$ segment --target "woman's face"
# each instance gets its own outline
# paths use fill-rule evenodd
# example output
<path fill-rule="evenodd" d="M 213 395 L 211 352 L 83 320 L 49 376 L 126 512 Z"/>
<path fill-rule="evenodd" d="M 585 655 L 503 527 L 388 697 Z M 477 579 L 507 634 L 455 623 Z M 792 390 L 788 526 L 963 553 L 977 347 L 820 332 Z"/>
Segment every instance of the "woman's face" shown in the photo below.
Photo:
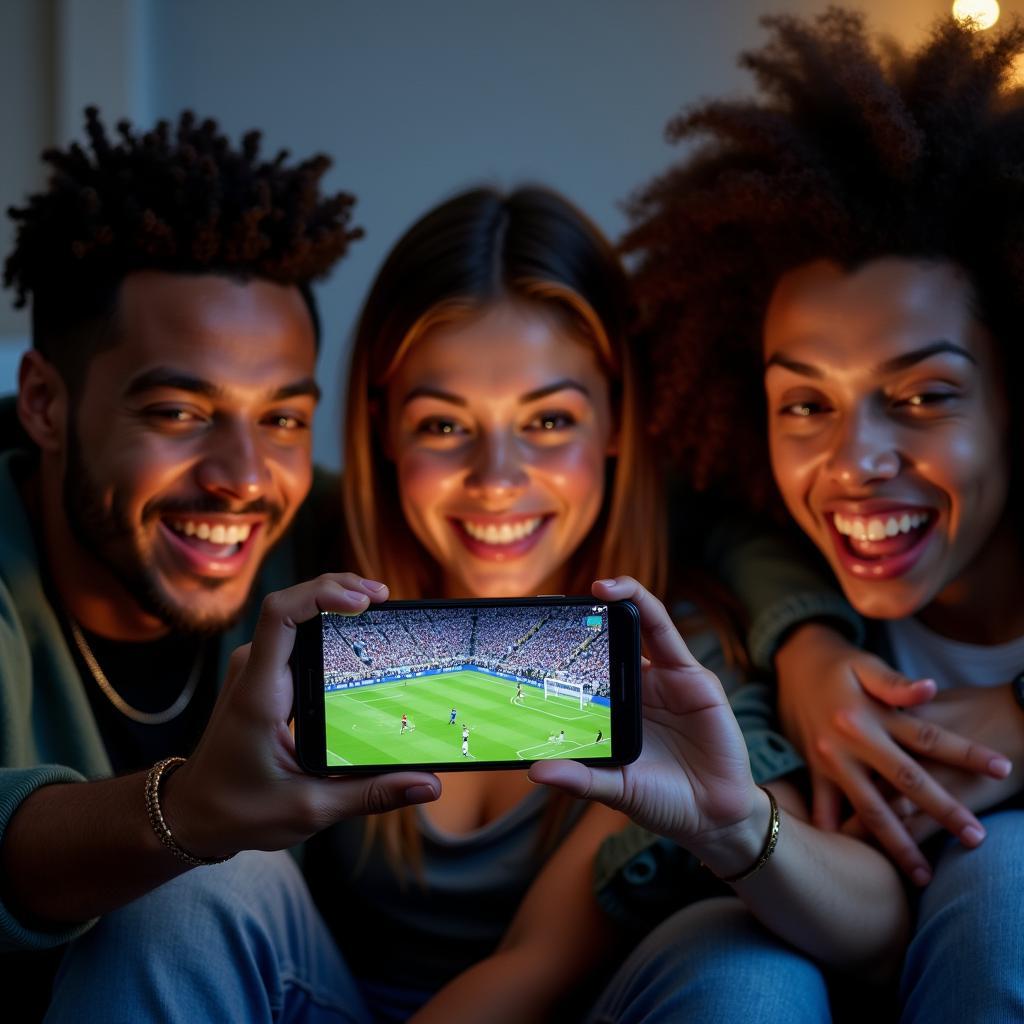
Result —
<path fill-rule="evenodd" d="M 387 446 L 396 466 L 402 508 L 409 526 L 440 567 L 439 589 L 447 596 L 524 596 L 563 591 L 564 565 L 594 524 L 604 497 L 605 462 L 614 439 L 608 382 L 593 348 L 568 331 L 559 318 L 540 305 L 505 301 L 489 307 L 481 316 L 434 328 L 414 343 L 389 380 L 386 391 Z"/>
<path fill-rule="evenodd" d="M 849 272 L 822 260 L 784 275 L 775 291 L 765 320 L 764 343 L 771 457 L 776 482 L 791 514 L 829 561 L 849 600 L 865 616 L 897 618 L 917 613 L 938 598 L 964 600 L 983 593 L 995 560 L 985 556 L 1005 509 L 1008 486 L 1006 389 L 992 340 L 971 313 L 971 283 L 954 265 L 885 257 Z"/>

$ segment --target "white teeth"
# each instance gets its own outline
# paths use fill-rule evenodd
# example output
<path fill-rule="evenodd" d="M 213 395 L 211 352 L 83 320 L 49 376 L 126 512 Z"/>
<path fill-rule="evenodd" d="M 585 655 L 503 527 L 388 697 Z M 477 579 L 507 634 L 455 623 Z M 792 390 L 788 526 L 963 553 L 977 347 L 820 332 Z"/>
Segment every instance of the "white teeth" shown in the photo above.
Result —
<path fill-rule="evenodd" d="M 174 531 L 189 537 L 196 537 L 214 544 L 231 546 L 245 542 L 251 534 L 252 524 L 243 524 L 226 526 L 220 523 L 212 525 L 199 521 L 189 520 L 182 522 L 172 522 L 168 524 Z"/>
<path fill-rule="evenodd" d="M 874 541 L 883 540 L 886 536 L 886 526 L 881 520 L 873 519 L 868 522 L 868 539 Z"/>
<path fill-rule="evenodd" d="M 928 514 L 906 513 L 899 517 L 891 516 L 886 519 L 879 518 L 847 517 L 837 513 L 833 518 L 836 530 L 841 534 L 860 541 L 877 541 L 907 533 L 928 521 Z"/>
<path fill-rule="evenodd" d="M 542 517 L 533 517 L 514 523 L 504 522 L 500 524 L 480 524 L 467 520 L 461 520 L 463 527 L 470 536 L 479 541 L 490 544 L 499 545 L 507 545 L 520 540 L 530 535 L 538 528 L 542 521 Z"/>

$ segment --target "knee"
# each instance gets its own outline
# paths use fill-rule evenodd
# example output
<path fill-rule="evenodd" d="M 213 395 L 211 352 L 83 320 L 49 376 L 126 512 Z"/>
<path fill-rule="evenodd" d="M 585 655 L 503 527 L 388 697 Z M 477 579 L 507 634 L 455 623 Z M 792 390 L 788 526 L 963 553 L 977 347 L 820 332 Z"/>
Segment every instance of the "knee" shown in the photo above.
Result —
<path fill-rule="evenodd" d="M 281 919 L 309 900 L 301 874 L 292 858 L 286 853 L 250 852 L 241 853 L 223 864 L 196 868 L 167 882 L 127 905 L 104 916 L 84 938 L 90 944 L 101 943 L 115 935 L 121 947 L 133 947 L 140 955 L 149 944 L 163 945 L 179 935 L 192 944 L 201 936 L 208 942 L 219 936 L 222 942 L 233 933 L 261 931 L 267 921 Z"/>
<path fill-rule="evenodd" d="M 666 920 L 640 943 L 618 973 L 602 1002 L 595 1020 L 666 1021 L 675 1020 L 750 1019 L 786 1021 L 817 1021 L 828 1017 L 827 987 L 821 971 L 813 962 L 764 929 L 736 898 L 707 899 L 689 906 Z"/>

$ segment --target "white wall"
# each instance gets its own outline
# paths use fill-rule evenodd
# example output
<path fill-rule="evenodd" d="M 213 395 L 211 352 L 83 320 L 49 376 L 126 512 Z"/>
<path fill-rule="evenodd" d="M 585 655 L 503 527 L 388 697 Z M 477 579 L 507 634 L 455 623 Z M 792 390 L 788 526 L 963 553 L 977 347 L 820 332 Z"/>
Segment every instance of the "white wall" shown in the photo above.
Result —
<path fill-rule="evenodd" d="M 87 0 L 54 0 L 59 65 L 75 70 L 64 77 L 49 123 L 42 103 L 24 111 L 25 127 L 6 131 L 23 167 L 39 149 L 39 136 L 58 129 L 68 114 L 101 94 L 138 117 L 174 116 L 186 105 L 215 118 L 233 135 L 261 126 L 268 148 L 286 147 L 299 156 L 322 150 L 336 158 L 325 184 L 357 193 L 356 219 L 368 233 L 319 291 L 326 328 L 320 374 L 326 397 L 317 422 L 316 456 L 322 463 L 338 465 L 339 392 L 346 342 L 362 296 L 386 250 L 410 222 L 446 194 L 481 180 L 506 185 L 535 179 L 566 192 L 614 236 L 625 226 L 618 204 L 632 189 L 665 167 L 675 154 L 663 141 L 663 125 L 681 106 L 706 96 L 749 92 L 750 80 L 735 67 L 736 53 L 764 38 L 756 21 L 764 11 L 817 12 L 829 0 L 705 0 L 515 0 Z M 936 0 L 853 4 L 873 11 L 874 25 L 907 43 L 919 42 L 933 17 L 948 8 Z M 51 6 L 31 0 L 4 0 L 0 14 L 0 41 L 17 31 L 27 47 L 45 51 L 35 10 Z M 0 197 L 5 205 L 24 194 L 24 183 L 0 164 Z M 4 346 L 0 344 L 0 392 L 13 385 L 2 377 Z M 20 68 L 27 82 L 42 69 Z M 1 41 L 0 58 L 11 48 Z"/>

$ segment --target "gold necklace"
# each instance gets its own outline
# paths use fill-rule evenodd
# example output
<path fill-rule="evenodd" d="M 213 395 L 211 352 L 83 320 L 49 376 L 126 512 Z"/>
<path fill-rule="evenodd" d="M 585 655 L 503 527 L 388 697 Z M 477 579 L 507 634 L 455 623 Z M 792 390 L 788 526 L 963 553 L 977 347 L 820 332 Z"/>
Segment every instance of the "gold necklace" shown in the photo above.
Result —
<path fill-rule="evenodd" d="M 165 710 L 158 712 L 144 712 L 132 706 L 117 693 L 102 670 L 78 625 L 74 620 L 70 620 L 70 628 L 77 647 L 101 691 L 115 708 L 132 721 L 148 725 L 159 725 L 171 721 L 183 712 L 188 705 L 196 690 L 205 658 L 205 643 L 201 645 L 190 674 L 184 688 L 175 701 Z"/>

